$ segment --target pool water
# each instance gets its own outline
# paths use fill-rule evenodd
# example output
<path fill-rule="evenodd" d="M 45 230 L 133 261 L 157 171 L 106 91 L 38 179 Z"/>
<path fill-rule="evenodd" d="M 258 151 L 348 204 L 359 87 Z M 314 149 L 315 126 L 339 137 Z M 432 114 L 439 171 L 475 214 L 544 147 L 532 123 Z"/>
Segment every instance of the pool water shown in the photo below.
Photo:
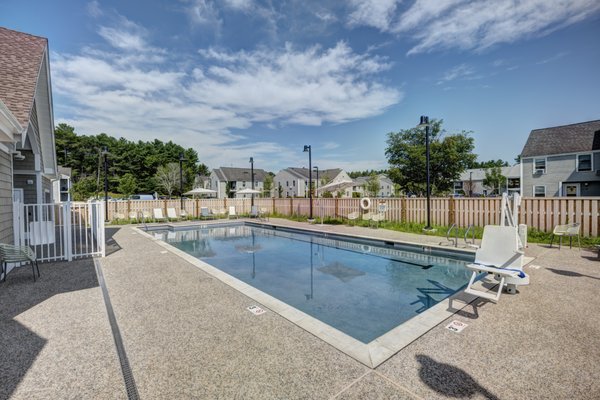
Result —
<path fill-rule="evenodd" d="M 366 344 L 462 289 L 469 280 L 470 274 L 464 266 L 471 256 L 451 256 L 426 252 L 417 247 L 379 246 L 355 240 L 344 240 L 339 237 L 331 238 L 304 233 L 245 225 L 234 225 L 179 231 L 162 231 L 153 233 L 171 245 L 294 307 Z"/>

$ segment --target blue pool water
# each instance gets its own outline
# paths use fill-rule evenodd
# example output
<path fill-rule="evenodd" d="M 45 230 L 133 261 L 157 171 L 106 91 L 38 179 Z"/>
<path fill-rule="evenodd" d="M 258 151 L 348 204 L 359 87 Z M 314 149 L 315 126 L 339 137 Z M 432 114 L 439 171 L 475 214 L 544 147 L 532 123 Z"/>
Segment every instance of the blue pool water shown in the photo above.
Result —
<path fill-rule="evenodd" d="M 377 246 L 365 242 L 318 236 L 292 231 L 244 225 L 234 225 L 179 231 L 161 231 L 153 233 L 175 247 L 304 312 L 364 343 L 371 341 L 462 289 L 471 276 L 464 266 L 470 256 L 452 256 L 423 252 L 419 247 Z"/>

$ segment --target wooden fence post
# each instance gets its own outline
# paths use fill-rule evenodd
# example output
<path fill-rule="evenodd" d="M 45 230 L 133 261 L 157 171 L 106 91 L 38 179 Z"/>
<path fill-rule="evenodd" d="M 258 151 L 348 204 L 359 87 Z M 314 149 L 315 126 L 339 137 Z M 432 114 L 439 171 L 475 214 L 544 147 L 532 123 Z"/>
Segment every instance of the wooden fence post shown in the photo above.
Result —
<path fill-rule="evenodd" d="M 290 210 L 289 214 L 290 216 L 294 214 L 293 203 L 293 197 L 290 197 Z"/>
<path fill-rule="evenodd" d="M 400 222 L 402 223 L 406 223 L 407 221 L 407 199 L 406 197 L 402 197 L 400 200 Z"/>
<path fill-rule="evenodd" d="M 450 196 L 449 201 L 448 214 L 449 212 L 448 219 L 448 225 L 450 225 L 450 226 L 455 223 L 456 223 L 455 212 L 455 201 L 454 197 Z"/>
<path fill-rule="evenodd" d="M 338 217 L 339 209 L 339 204 L 337 196 L 335 199 L 334 197 L 334 215 L 336 219 Z"/>
<path fill-rule="evenodd" d="M 273 197 L 272 200 L 272 209 L 271 213 L 274 214 L 275 214 L 275 197 Z"/>
<path fill-rule="evenodd" d="M 195 218 L 199 218 L 199 200 L 200 199 L 196 198 L 195 205 L 195 213 L 193 213 Z"/>

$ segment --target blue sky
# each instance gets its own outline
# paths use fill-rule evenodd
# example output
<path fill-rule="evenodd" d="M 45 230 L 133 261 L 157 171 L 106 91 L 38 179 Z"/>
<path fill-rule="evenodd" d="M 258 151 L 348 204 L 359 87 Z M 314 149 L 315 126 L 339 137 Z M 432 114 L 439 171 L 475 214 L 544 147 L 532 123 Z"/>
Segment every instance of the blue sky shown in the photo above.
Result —
<path fill-rule="evenodd" d="M 3 0 L 0 6 L 0 25 L 49 38 L 56 123 L 67 122 L 83 135 L 102 132 L 135 140 L 170 140 L 196 148 L 202 161 L 212 168 L 220 166 L 248 166 L 248 158 L 253 155 L 256 167 L 271 170 L 309 164 L 302 145 L 312 144 L 314 165 L 324 168 L 338 167 L 351 170 L 386 167 L 385 150 L 387 133 L 416 125 L 421 114 L 444 119 L 447 131 L 472 130 L 480 160 L 503 158 L 510 161 L 521 151 L 530 129 L 600 119 L 600 3 L 596 0 L 501 0 L 479 1 L 457 0 L 365 0 L 333 1 L 189 0 L 131 1 Z"/>

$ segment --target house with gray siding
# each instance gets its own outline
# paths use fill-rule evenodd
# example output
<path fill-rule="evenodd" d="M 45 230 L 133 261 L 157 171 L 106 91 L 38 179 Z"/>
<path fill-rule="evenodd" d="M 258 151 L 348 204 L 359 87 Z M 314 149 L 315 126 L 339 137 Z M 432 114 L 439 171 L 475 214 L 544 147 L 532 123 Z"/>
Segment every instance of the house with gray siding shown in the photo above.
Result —
<path fill-rule="evenodd" d="M 460 175 L 459 180 L 455 181 L 453 187 L 453 194 L 456 196 L 486 196 L 492 193 L 495 189 L 484 184 L 486 177 L 486 173 L 490 169 L 482 168 L 476 169 L 467 169 Z M 521 167 L 519 163 L 512 166 L 500 167 L 501 173 L 505 181 L 500 187 L 500 192 L 508 192 L 508 194 L 520 193 L 520 175 Z"/>
<path fill-rule="evenodd" d="M 209 180 L 209 188 L 217 191 L 217 198 L 224 198 L 228 197 L 235 198 L 249 198 L 253 195 L 237 194 L 236 191 L 248 188 L 252 188 L 252 168 L 246 168 L 220 167 L 212 170 Z M 253 168 L 254 178 L 254 189 L 262 192 L 264 188 L 264 182 L 268 173 L 261 169 Z"/>
<path fill-rule="evenodd" d="M 532 130 L 521 154 L 522 167 L 521 174 L 522 196 L 543 197 L 549 197 L 564 196 L 568 197 L 591 196 L 600 196 L 600 120 L 595 120 L 575 124 Z"/>
<path fill-rule="evenodd" d="M 14 243 L 13 199 L 26 203 L 37 203 L 52 202 L 52 182 L 57 176 L 54 135 L 54 127 L 49 65 L 48 42 L 46 38 L 31 35 L 0 27 L 0 243 Z"/>

